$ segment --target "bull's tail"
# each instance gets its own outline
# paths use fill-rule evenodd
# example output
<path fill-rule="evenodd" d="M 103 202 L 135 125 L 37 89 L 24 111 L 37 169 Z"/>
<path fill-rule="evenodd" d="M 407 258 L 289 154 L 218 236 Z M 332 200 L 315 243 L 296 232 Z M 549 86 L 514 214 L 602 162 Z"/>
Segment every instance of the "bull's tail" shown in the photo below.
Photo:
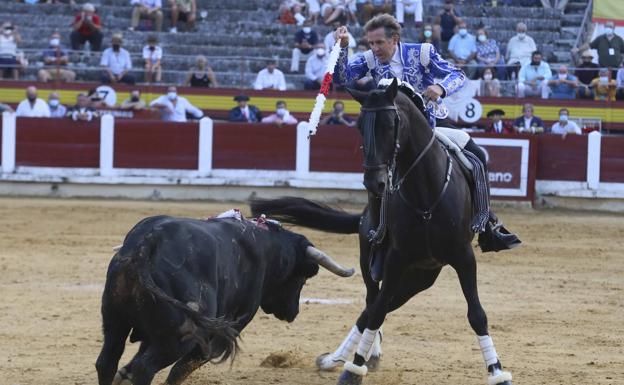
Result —
<path fill-rule="evenodd" d="M 154 246 L 154 232 L 148 232 L 135 248 L 132 260 L 135 266 L 139 284 L 156 299 L 166 303 L 180 310 L 188 317 L 186 322 L 179 328 L 183 340 L 192 339 L 196 341 L 204 352 L 205 357 L 213 357 L 218 362 L 222 362 L 230 358 L 234 359 L 239 348 L 237 339 L 239 335 L 237 330 L 233 327 L 234 323 L 220 318 L 208 318 L 201 314 L 198 310 L 193 308 L 163 291 L 154 281 L 151 274 L 150 256 Z M 218 350 L 223 352 L 215 358 L 211 352 L 211 341 L 213 346 L 219 346 Z"/>
<path fill-rule="evenodd" d="M 249 203 L 254 216 L 258 216 L 264 214 L 273 219 L 302 226 L 334 233 L 352 234 L 358 232 L 361 214 L 353 214 L 302 198 L 294 197 L 283 197 L 281 198 L 268 200 L 262 199 L 252 199 Z"/>

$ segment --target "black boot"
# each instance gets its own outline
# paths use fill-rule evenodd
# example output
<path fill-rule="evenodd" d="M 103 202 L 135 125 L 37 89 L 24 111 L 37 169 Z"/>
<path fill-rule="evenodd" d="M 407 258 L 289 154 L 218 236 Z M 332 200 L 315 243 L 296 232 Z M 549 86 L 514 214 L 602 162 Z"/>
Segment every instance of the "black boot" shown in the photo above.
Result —
<path fill-rule="evenodd" d="M 521 242 L 517 236 L 509 232 L 492 212 L 490 212 L 490 217 L 484 231 L 479 234 L 478 241 L 480 247 L 483 252 L 498 251 L 511 249 L 517 247 Z"/>

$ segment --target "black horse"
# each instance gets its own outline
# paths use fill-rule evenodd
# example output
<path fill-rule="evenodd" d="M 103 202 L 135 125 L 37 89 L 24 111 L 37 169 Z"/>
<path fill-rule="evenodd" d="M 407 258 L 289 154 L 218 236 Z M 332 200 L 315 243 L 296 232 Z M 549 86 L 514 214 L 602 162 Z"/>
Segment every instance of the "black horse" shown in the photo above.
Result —
<path fill-rule="evenodd" d="M 362 136 L 365 162 L 364 183 L 372 200 L 383 195 L 380 211 L 384 237 L 376 253 L 383 256 L 383 277 L 381 285 L 372 279 L 370 269 L 372 251 L 368 233 L 372 223 L 371 217 L 376 211 L 367 206 L 362 215 L 351 214 L 299 198 L 283 198 L 271 200 L 256 200 L 251 202 L 252 211 L 257 215 L 263 213 L 284 221 L 331 232 L 354 233 L 359 231 L 360 265 L 367 291 L 365 308 L 358 319 L 355 326 L 335 352 L 318 357 L 317 364 L 321 369 L 332 369 L 345 362 L 338 385 L 360 384 L 367 371 L 367 360 L 377 362 L 380 351 L 378 344 L 380 328 L 387 314 L 400 307 L 415 295 L 433 285 L 443 266 L 451 265 L 457 273 L 468 307 L 468 320 L 477 337 L 489 374 L 488 385 L 511 385 L 511 373 L 503 371 L 488 330 L 486 314 L 480 303 L 477 289 L 476 262 L 471 243 L 474 235 L 470 228 L 472 207 L 470 186 L 459 165 L 436 140 L 428 122 L 412 101 L 399 90 L 395 81 L 389 87 L 365 93 L 351 91 L 352 96 L 362 105 L 359 127 Z M 347 361 L 355 353 L 353 362 Z"/>

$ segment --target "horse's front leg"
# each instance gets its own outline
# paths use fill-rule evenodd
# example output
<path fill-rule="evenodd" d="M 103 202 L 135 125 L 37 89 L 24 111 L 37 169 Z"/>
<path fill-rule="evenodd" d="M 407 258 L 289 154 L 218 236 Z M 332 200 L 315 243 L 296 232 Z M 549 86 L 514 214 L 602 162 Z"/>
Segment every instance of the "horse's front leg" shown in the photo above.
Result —
<path fill-rule="evenodd" d="M 400 285 L 401 278 L 405 265 L 401 262 L 399 254 L 394 251 L 390 251 L 386 257 L 384 277 L 380 290 L 371 303 L 367 303 L 367 307 L 358 321 L 358 328 L 361 332 L 361 336 L 355 352 L 354 360 L 351 362 L 346 362 L 342 373 L 338 381 L 338 385 L 357 385 L 362 383 L 363 377 L 367 374 L 368 369 L 365 363 L 372 357 L 375 352 L 376 341 L 379 336 L 380 329 L 385 318 L 390 309 L 390 304 L 393 297 L 397 294 L 396 290 Z"/>
<path fill-rule="evenodd" d="M 511 385 L 512 377 L 510 373 L 503 370 L 492 340 L 488 333 L 487 317 L 485 312 L 480 303 L 477 287 L 477 283 L 476 260 L 472 248 L 468 247 L 464 254 L 450 265 L 456 270 L 468 307 L 468 319 L 471 326 L 477 335 L 478 341 L 488 372 L 488 385 Z"/>

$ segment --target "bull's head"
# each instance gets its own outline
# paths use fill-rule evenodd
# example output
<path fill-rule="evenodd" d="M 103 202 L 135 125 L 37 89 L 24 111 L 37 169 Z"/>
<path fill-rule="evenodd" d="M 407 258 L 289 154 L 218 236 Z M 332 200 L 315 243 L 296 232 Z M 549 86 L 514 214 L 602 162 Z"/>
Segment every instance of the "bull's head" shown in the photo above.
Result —
<path fill-rule="evenodd" d="M 298 314 L 299 310 L 300 293 L 307 279 L 317 275 L 320 266 L 341 277 L 348 277 L 354 274 L 355 270 L 345 268 L 339 264 L 326 254 L 312 246 L 310 242 L 304 237 L 285 230 L 280 230 L 298 237 L 297 245 L 294 249 L 295 256 L 290 256 L 286 258 L 281 258 L 288 266 L 284 265 L 280 266 L 284 270 L 285 275 L 267 284 L 262 297 L 261 308 L 268 314 L 272 314 L 278 319 L 292 322 Z"/>

